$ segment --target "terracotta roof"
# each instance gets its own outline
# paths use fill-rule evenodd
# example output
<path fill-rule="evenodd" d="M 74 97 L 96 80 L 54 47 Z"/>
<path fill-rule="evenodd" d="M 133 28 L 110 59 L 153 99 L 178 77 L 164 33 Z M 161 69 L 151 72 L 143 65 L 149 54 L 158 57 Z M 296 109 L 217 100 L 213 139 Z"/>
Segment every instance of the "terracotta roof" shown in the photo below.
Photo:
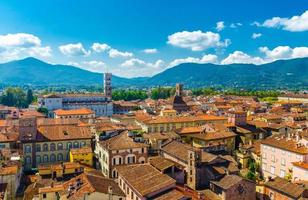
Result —
<path fill-rule="evenodd" d="M 64 189 L 62 185 L 56 185 L 47 187 L 39 188 L 38 193 L 43 193 L 58 192 L 63 191 Z"/>
<path fill-rule="evenodd" d="M 298 145 L 298 144 L 295 140 L 286 138 L 275 137 L 271 136 L 273 137 L 269 137 L 263 140 L 262 140 L 261 144 L 270 146 L 296 153 L 305 155 L 308 154 L 308 149 L 306 146 L 302 145 Z"/>
<path fill-rule="evenodd" d="M 168 143 L 162 147 L 162 151 L 183 161 L 184 162 L 188 162 L 188 150 L 192 150 L 195 149 L 191 146 L 187 144 L 182 143 L 174 140 Z"/>
<path fill-rule="evenodd" d="M 86 154 L 91 153 L 93 152 L 91 147 L 84 147 L 80 148 L 74 148 L 70 149 L 70 153 L 73 155 L 80 154 Z"/>
<path fill-rule="evenodd" d="M 101 174 L 95 173 L 96 174 L 90 173 L 84 173 L 67 181 L 62 184 L 62 185 L 64 189 L 62 193 L 62 195 L 67 195 L 68 200 L 69 199 L 79 199 L 83 198 L 85 194 L 96 192 L 101 193 L 107 194 L 109 193 L 108 188 L 112 186 L 112 194 L 120 196 L 125 196 L 125 195 L 114 180 L 106 178 Z M 74 187 L 71 194 L 67 192 L 70 185 Z M 80 185 L 78 189 L 77 190 L 76 184 L 78 180 L 80 181 Z"/>
<path fill-rule="evenodd" d="M 0 167 L 0 175 L 8 175 L 17 174 L 18 170 L 18 166 L 17 165 L 14 165 L 10 166 Z"/>
<path fill-rule="evenodd" d="M 91 139 L 92 135 L 89 127 L 82 126 L 82 127 L 77 126 L 73 125 L 61 125 L 57 126 L 40 126 L 38 129 L 37 141 L 50 141 L 65 140 L 84 139 Z"/>
<path fill-rule="evenodd" d="M 171 189 L 173 190 L 170 190 L 162 194 L 157 197 L 156 197 L 152 199 L 159 200 L 178 200 L 187 199 L 184 197 L 187 197 L 183 194 L 184 193 L 176 189 Z"/>
<path fill-rule="evenodd" d="M 298 167 L 308 170 L 308 163 L 300 162 L 293 162 L 292 164 L 297 167 Z"/>
<path fill-rule="evenodd" d="M 165 188 L 175 184 L 176 181 L 168 176 L 168 175 L 163 174 L 149 164 L 136 164 L 138 165 L 117 166 L 116 168 L 119 174 L 119 176 L 123 178 L 127 183 L 129 185 L 134 189 L 142 196 L 144 197 L 152 193 L 157 192 Z"/>
<path fill-rule="evenodd" d="M 302 186 L 292 183 L 285 179 L 278 177 L 276 177 L 265 183 L 264 184 L 265 187 L 268 187 L 277 191 L 281 193 L 292 197 L 296 199 L 300 197 L 301 195 L 305 190 Z"/>
<path fill-rule="evenodd" d="M 222 139 L 233 137 L 237 136 L 236 135 L 235 133 L 228 131 L 217 131 L 213 132 L 207 132 L 196 134 L 187 134 L 187 136 L 194 138 L 195 138 L 207 141 Z"/>
<path fill-rule="evenodd" d="M 244 179 L 241 177 L 237 175 L 228 175 L 224 176 L 220 181 L 210 181 L 214 184 L 220 187 L 225 190 L 229 189 L 229 188 L 245 179 Z"/>
<path fill-rule="evenodd" d="M 154 157 L 150 157 L 149 159 L 149 163 L 157 169 L 161 171 L 165 170 L 175 165 L 177 165 L 173 162 L 172 161 L 160 156 L 156 156 Z"/>
<path fill-rule="evenodd" d="M 220 196 L 217 195 L 217 194 L 212 191 L 208 189 L 204 190 L 203 192 L 205 195 L 205 200 L 221 200 Z"/>
<path fill-rule="evenodd" d="M 110 138 L 103 141 L 101 141 L 98 143 L 106 149 L 115 150 L 125 149 L 138 148 L 144 148 L 149 146 L 143 143 L 137 142 L 136 142 L 130 137 L 128 135 L 128 131 L 125 131 L 116 136 L 114 136 Z"/>
<path fill-rule="evenodd" d="M 144 133 L 143 136 L 146 140 L 147 139 L 153 140 L 151 139 L 160 140 L 166 140 L 173 137 L 172 136 L 171 134 L 163 133 Z"/>
<path fill-rule="evenodd" d="M 205 121 L 203 122 L 210 121 L 222 121 L 227 120 L 227 118 L 219 116 L 209 115 L 199 115 L 195 116 L 158 116 L 151 118 L 147 117 L 143 119 L 141 117 L 141 119 L 137 117 L 139 120 L 143 121 L 143 123 L 147 124 L 151 124 L 170 123 L 183 123 L 192 122 Z"/>
<path fill-rule="evenodd" d="M 63 116 L 76 115 L 86 115 L 95 114 L 93 113 L 95 112 L 90 109 L 85 108 L 81 108 L 79 109 L 67 110 L 59 109 L 54 111 L 55 114 L 59 116 Z"/>

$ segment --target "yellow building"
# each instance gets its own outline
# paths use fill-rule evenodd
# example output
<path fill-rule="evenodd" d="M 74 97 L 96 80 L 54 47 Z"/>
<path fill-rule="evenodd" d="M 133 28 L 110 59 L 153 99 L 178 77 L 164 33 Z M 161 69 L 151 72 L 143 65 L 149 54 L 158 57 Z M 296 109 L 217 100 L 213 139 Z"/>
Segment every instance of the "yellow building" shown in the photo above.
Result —
<path fill-rule="evenodd" d="M 40 176 L 50 176 L 53 178 L 60 178 L 66 175 L 78 174 L 86 171 L 87 172 L 92 171 L 95 169 L 83 165 L 79 163 L 67 162 L 63 162 L 65 163 L 59 164 L 43 165 L 39 165 L 38 168 L 38 172 Z"/>
<path fill-rule="evenodd" d="M 199 126 L 203 125 L 207 123 L 222 124 L 227 123 L 227 118 L 219 116 L 209 115 L 198 115 L 196 116 L 171 116 L 173 117 L 167 116 L 158 116 L 150 118 L 146 117 L 141 117 L 140 119 L 136 119 L 137 124 L 141 126 L 143 130 L 144 131 L 149 133 L 162 132 L 168 132 L 185 127 L 190 127 Z"/>
<path fill-rule="evenodd" d="M 92 150 L 91 147 L 82 147 L 84 148 L 80 148 L 72 149 L 70 151 L 70 162 L 72 162 L 84 164 L 92 167 L 93 165 L 93 155 L 94 155 Z"/>
<path fill-rule="evenodd" d="M 236 134 L 231 131 L 230 131 L 225 127 L 222 125 L 215 125 L 211 124 L 213 125 L 207 125 L 196 127 L 188 127 L 177 130 L 176 133 L 180 135 L 186 142 L 190 142 L 194 147 L 201 148 L 212 152 L 215 151 L 222 151 L 222 150 L 226 151 L 230 153 L 235 150 L 235 140 Z"/>

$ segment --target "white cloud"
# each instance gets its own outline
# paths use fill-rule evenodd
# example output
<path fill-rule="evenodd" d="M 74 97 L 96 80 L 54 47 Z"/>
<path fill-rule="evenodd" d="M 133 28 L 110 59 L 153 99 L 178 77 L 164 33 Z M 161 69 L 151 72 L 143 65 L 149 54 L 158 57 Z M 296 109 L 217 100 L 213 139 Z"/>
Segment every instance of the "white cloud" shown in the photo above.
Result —
<path fill-rule="evenodd" d="M 142 60 L 135 58 L 131 58 L 133 59 L 127 60 L 120 65 L 123 67 L 143 67 L 158 68 L 163 66 L 164 65 L 164 61 L 160 60 L 158 60 L 154 63 L 148 63 Z"/>
<path fill-rule="evenodd" d="M 187 31 L 178 32 L 168 36 L 168 41 L 167 43 L 177 47 L 185 48 L 190 49 L 193 51 L 202 51 L 209 48 L 221 47 L 225 47 L 229 45 L 230 44 L 230 40 L 221 41 L 220 35 L 218 33 L 208 32 L 203 32 L 199 30 L 191 32 Z"/>
<path fill-rule="evenodd" d="M 153 63 L 151 62 L 147 62 L 143 60 L 135 58 L 134 58 L 127 60 L 121 64 L 119 69 L 115 70 L 116 74 L 118 72 L 127 77 L 146 76 L 150 76 L 162 71 L 167 67 L 165 64 L 166 63 L 162 60 L 157 60 L 157 61 Z"/>
<path fill-rule="evenodd" d="M 104 43 L 93 43 L 92 47 L 91 47 L 94 51 L 99 53 L 102 52 L 109 50 L 111 47 L 108 45 Z"/>
<path fill-rule="evenodd" d="M 66 64 L 73 66 L 90 71 L 95 72 L 102 72 L 104 68 L 105 66 L 106 68 L 106 64 L 104 62 L 95 60 L 90 60 L 92 61 L 85 61 L 81 63 L 76 62 L 72 61 L 71 61 Z"/>
<path fill-rule="evenodd" d="M 81 66 L 78 62 L 70 61 L 66 64 L 68 65 L 77 67 L 81 67 Z"/>
<path fill-rule="evenodd" d="M 81 43 L 76 43 L 74 44 L 68 44 L 59 46 L 59 50 L 62 51 L 60 52 L 67 56 L 86 56 L 90 55 L 90 51 L 85 50 L 85 49 Z"/>
<path fill-rule="evenodd" d="M 216 23 L 216 30 L 219 31 L 223 30 L 225 28 L 224 21 L 220 21 Z"/>
<path fill-rule="evenodd" d="M 288 46 L 279 46 L 271 50 L 267 47 L 261 47 L 259 48 L 260 52 L 264 53 L 268 62 L 269 62 L 282 59 L 288 59 L 297 58 L 308 57 L 308 47 L 298 47 L 292 48 Z"/>
<path fill-rule="evenodd" d="M 20 47 L 24 47 L 26 48 L 28 47 L 39 46 L 41 45 L 41 41 L 38 37 L 31 34 L 21 33 L 16 33 L 18 34 L 14 34 L 0 35 L 0 48 Z"/>
<path fill-rule="evenodd" d="M 253 33 L 251 37 L 252 39 L 256 39 L 261 37 L 263 35 L 260 33 Z"/>
<path fill-rule="evenodd" d="M 242 26 L 242 23 L 231 23 L 230 28 L 236 28 Z"/>
<path fill-rule="evenodd" d="M 106 64 L 105 63 L 101 61 L 92 60 L 90 61 L 84 61 L 83 63 L 84 69 L 95 72 L 103 72 L 104 67 L 106 67 Z"/>
<path fill-rule="evenodd" d="M 218 59 L 216 55 L 210 54 L 206 54 L 208 55 L 205 55 L 201 58 L 190 57 L 177 59 L 174 60 L 168 65 L 172 67 L 183 63 L 197 63 L 201 64 L 208 63 L 217 63 L 218 61 Z"/>
<path fill-rule="evenodd" d="M 158 52 L 158 50 L 154 48 L 150 48 L 152 49 L 144 49 L 143 52 L 147 54 L 154 54 Z"/>
<path fill-rule="evenodd" d="M 264 62 L 264 60 L 262 58 L 258 57 L 253 57 L 241 51 L 236 51 L 228 55 L 225 59 L 221 61 L 221 64 L 231 64 L 235 63 L 252 64 L 263 64 Z"/>
<path fill-rule="evenodd" d="M 0 61 L 3 62 L 19 59 L 31 56 L 35 57 L 44 58 L 50 57 L 51 55 L 52 49 L 48 46 L 43 46 L 42 47 L 40 38 L 34 35 L 25 33 L 15 33 L 17 34 L 12 34 L 0 35 Z"/>
<path fill-rule="evenodd" d="M 281 28 L 285 30 L 293 32 L 308 31 L 308 10 L 301 14 L 303 15 L 295 16 L 288 18 L 274 17 L 270 19 L 265 20 L 262 24 L 255 22 L 255 25 L 264 26 L 264 27 L 273 28 Z"/>
<path fill-rule="evenodd" d="M 112 49 L 107 53 L 109 53 L 109 57 L 113 58 L 118 57 L 124 57 L 124 58 L 128 57 L 132 57 L 133 55 L 133 53 L 129 52 L 122 52 L 116 49 Z"/>

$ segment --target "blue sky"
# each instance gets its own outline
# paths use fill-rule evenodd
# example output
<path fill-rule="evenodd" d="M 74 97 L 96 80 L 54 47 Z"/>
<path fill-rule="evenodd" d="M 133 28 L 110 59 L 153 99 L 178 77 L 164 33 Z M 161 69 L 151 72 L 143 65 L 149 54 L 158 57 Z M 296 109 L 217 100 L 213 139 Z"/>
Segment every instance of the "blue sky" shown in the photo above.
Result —
<path fill-rule="evenodd" d="M 51 63 L 70 64 L 92 71 L 102 72 L 107 70 L 117 75 L 126 77 L 149 76 L 184 62 L 227 64 L 234 63 L 249 63 L 260 64 L 270 62 L 279 59 L 288 59 L 308 56 L 308 2 L 304 0 L 260 0 L 256 1 L 232 0 L 209 1 L 203 0 L 192 0 L 188 1 L 180 0 L 109 0 L 86 1 L 76 0 L 53 0 L 47 1 L 31 0 L 23 1 L 12 0 L 6 1 L 0 0 L 0 62 L 5 62 L 30 56 L 36 57 Z"/>

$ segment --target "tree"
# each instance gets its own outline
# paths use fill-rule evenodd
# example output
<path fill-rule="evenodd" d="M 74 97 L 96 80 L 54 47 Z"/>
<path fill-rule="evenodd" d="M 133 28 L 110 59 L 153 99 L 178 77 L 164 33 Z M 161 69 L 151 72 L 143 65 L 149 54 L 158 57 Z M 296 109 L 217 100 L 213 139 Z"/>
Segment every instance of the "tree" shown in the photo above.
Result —
<path fill-rule="evenodd" d="M 3 94 L 0 99 L 1 101 L 0 103 L 4 105 L 10 106 L 14 106 L 24 108 L 28 106 L 29 105 L 27 102 L 27 98 L 25 92 L 20 88 L 16 88 L 10 87 L 8 88 L 7 88 Z"/>
<path fill-rule="evenodd" d="M 32 103 L 34 99 L 33 93 L 31 89 L 28 89 L 27 92 L 27 103 L 28 105 Z"/>

